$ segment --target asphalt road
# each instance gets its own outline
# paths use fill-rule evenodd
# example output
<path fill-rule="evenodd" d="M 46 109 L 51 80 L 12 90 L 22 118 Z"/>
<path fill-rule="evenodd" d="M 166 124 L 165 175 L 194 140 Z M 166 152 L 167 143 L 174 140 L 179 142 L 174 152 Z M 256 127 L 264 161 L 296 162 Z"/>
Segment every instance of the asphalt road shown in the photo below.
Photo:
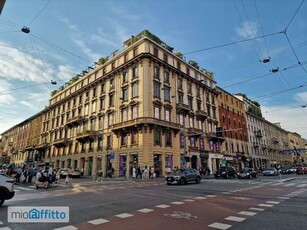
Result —
<path fill-rule="evenodd" d="M 35 190 L 32 186 L 22 185 L 16 187 L 16 196 L 11 200 L 5 202 L 4 206 L 0 208 L 0 228 L 13 229 L 42 229 L 42 224 L 19 223 L 7 223 L 7 206 L 70 206 L 70 223 L 53 223 L 43 224 L 45 230 L 65 227 L 66 230 L 73 229 L 144 229 L 144 224 L 147 229 L 159 229 L 167 227 L 167 229 L 246 229 L 302 229 L 306 228 L 305 220 L 307 216 L 307 176 L 283 175 L 282 178 L 276 177 L 260 177 L 250 180 L 226 179 L 204 179 L 201 184 L 190 184 L 182 186 L 172 185 L 168 187 L 163 180 L 135 181 L 106 181 L 98 184 L 90 180 L 84 179 L 76 179 L 72 188 L 65 185 L 56 188 Z M 281 178 L 286 182 L 280 182 Z"/>

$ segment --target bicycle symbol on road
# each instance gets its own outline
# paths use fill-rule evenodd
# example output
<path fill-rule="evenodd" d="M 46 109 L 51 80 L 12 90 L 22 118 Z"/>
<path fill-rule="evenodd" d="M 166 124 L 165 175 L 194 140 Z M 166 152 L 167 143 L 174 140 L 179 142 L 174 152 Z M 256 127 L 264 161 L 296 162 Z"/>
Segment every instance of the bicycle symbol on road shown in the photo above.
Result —
<path fill-rule="evenodd" d="M 193 219 L 197 218 L 197 216 L 193 216 L 191 213 L 179 211 L 175 211 L 172 213 L 164 214 L 164 216 L 178 219 L 182 218 L 183 219 L 191 219 L 195 218 Z"/>

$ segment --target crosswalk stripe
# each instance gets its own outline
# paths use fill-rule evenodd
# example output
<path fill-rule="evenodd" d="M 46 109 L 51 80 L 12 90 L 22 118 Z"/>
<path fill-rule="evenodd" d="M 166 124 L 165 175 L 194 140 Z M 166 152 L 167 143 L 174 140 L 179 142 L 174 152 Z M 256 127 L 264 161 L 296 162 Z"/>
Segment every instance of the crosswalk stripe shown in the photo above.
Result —
<path fill-rule="evenodd" d="M 30 191 L 34 189 L 34 187 L 32 188 L 25 187 L 17 186 L 15 187 L 19 190 Z"/>
<path fill-rule="evenodd" d="M 295 185 L 295 183 L 291 183 L 283 185 L 285 187 L 289 187 Z"/>
<path fill-rule="evenodd" d="M 301 184 L 295 187 L 301 187 L 299 188 L 306 187 L 307 185 L 307 184 Z"/>

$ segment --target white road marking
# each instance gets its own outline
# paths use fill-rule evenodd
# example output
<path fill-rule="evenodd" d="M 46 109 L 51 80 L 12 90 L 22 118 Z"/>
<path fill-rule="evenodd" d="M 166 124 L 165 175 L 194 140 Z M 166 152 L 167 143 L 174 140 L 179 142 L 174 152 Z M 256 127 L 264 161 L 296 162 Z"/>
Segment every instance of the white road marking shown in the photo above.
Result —
<path fill-rule="evenodd" d="M 206 197 L 211 197 L 212 198 L 217 196 L 215 195 L 206 195 Z"/>
<path fill-rule="evenodd" d="M 281 202 L 273 201 L 268 201 L 265 203 L 272 204 L 279 204 Z"/>
<path fill-rule="evenodd" d="M 144 209 L 137 210 L 139 211 L 137 212 L 148 213 L 154 211 L 153 209 L 144 208 Z"/>
<path fill-rule="evenodd" d="M 250 198 L 242 197 L 231 197 L 231 198 L 239 200 L 250 200 Z"/>
<path fill-rule="evenodd" d="M 289 187 L 295 185 L 295 183 L 291 183 L 283 185 L 285 187 Z"/>
<path fill-rule="evenodd" d="M 263 207 L 273 207 L 273 205 L 269 204 L 258 204 L 258 206 Z"/>
<path fill-rule="evenodd" d="M 290 197 L 277 197 L 280 199 L 290 199 Z"/>
<path fill-rule="evenodd" d="M 183 201 L 190 202 L 194 202 L 194 200 L 190 199 L 186 199 Z"/>
<path fill-rule="evenodd" d="M 161 205 L 157 205 L 156 207 L 160 208 L 164 208 L 162 209 L 170 207 L 170 205 L 166 205 L 162 204 Z"/>
<path fill-rule="evenodd" d="M 30 188 L 19 186 L 15 186 L 15 188 L 19 189 L 17 190 L 31 191 L 35 188 L 33 187 L 34 188 Z"/>
<path fill-rule="evenodd" d="M 272 186 L 278 186 L 283 184 L 281 183 L 275 183 L 277 184 L 272 184 Z"/>
<path fill-rule="evenodd" d="M 11 228 L 7 227 L 4 227 L 0 228 L 0 230 L 11 230 Z"/>
<path fill-rule="evenodd" d="M 252 207 L 248 209 L 251 209 L 249 210 L 260 211 L 264 211 L 266 209 Z"/>
<path fill-rule="evenodd" d="M 176 204 L 177 205 L 184 204 L 184 202 L 174 201 L 176 202 L 171 202 L 171 204 Z"/>
<path fill-rule="evenodd" d="M 123 219 L 126 218 L 131 217 L 134 215 L 127 213 L 123 213 L 121 214 L 115 215 L 115 216 Z"/>
<path fill-rule="evenodd" d="M 229 192 L 222 192 L 222 194 L 232 194 Z"/>
<path fill-rule="evenodd" d="M 256 212 L 242 211 L 237 214 L 243 215 L 252 216 L 253 216 L 257 214 Z"/>
<path fill-rule="evenodd" d="M 56 230 L 75 230 L 79 229 L 71 225 L 70 225 L 68 226 L 67 226 L 59 228 L 53 229 Z"/>
<path fill-rule="evenodd" d="M 307 184 L 301 184 L 295 187 L 300 187 L 301 188 L 307 186 Z"/>
<path fill-rule="evenodd" d="M 234 221 L 238 222 L 241 222 L 247 218 L 232 216 L 230 216 L 224 219 Z"/>
<path fill-rule="evenodd" d="M 196 197 L 193 199 L 199 199 L 197 200 L 206 199 L 206 197 L 205 197 Z"/>
<path fill-rule="evenodd" d="M 109 220 L 104 219 L 100 218 L 99 219 L 88 221 L 88 223 L 90 223 L 94 225 L 104 224 L 105 223 L 109 222 Z"/>
<path fill-rule="evenodd" d="M 210 225 L 207 226 L 209 227 L 218 229 L 225 230 L 233 226 L 231 225 L 220 223 L 216 222 Z"/>

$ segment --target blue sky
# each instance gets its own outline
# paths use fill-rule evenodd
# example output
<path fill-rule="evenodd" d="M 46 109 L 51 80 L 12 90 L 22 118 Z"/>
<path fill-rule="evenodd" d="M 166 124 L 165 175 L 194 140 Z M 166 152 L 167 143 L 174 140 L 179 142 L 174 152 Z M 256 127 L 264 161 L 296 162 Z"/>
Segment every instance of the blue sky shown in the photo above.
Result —
<path fill-rule="evenodd" d="M 250 99 L 258 101 L 261 105 L 264 117 L 272 122 L 281 122 L 282 127 L 290 131 L 297 132 L 307 139 L 307 109 L 299 106 L 307 104 L 307 3 L 300 0 L 222 0 L 218 1 L 210 0 L 171 0 L 167 1 L 121 0 L 114 1 L 98 0 L 26 0 L 11 0 L 6 2 L 0 18 L 0 133 L 38 112 L 47 106 L 51 91 L 58 88 L 76 74 L 86 69 L 102 56 L 108 56 L 115 50 L 121 50 L 123 41 L 145 29 L 149 30 L 176 50 L 184 53 L 186 60 L 196 60 L 202 68 L 213 71 L 218 85 L 231 93 L 245 93 Z M 236 42 L 264 35 L 265 37 L 246 42 Z M 23 25 L 31 29 L 29 34 L 21 32 Z M 265 63 L 258 61 L 271 56 L 271 62 Z M 279 68 L 278 72 L 273 74 L 269 71 L 273 68 Z M 59 83 L 55 86 L 50 84 L 51 78 Z M 218 48 L 213 47 L 230 43 L 235 44 Z"/>

